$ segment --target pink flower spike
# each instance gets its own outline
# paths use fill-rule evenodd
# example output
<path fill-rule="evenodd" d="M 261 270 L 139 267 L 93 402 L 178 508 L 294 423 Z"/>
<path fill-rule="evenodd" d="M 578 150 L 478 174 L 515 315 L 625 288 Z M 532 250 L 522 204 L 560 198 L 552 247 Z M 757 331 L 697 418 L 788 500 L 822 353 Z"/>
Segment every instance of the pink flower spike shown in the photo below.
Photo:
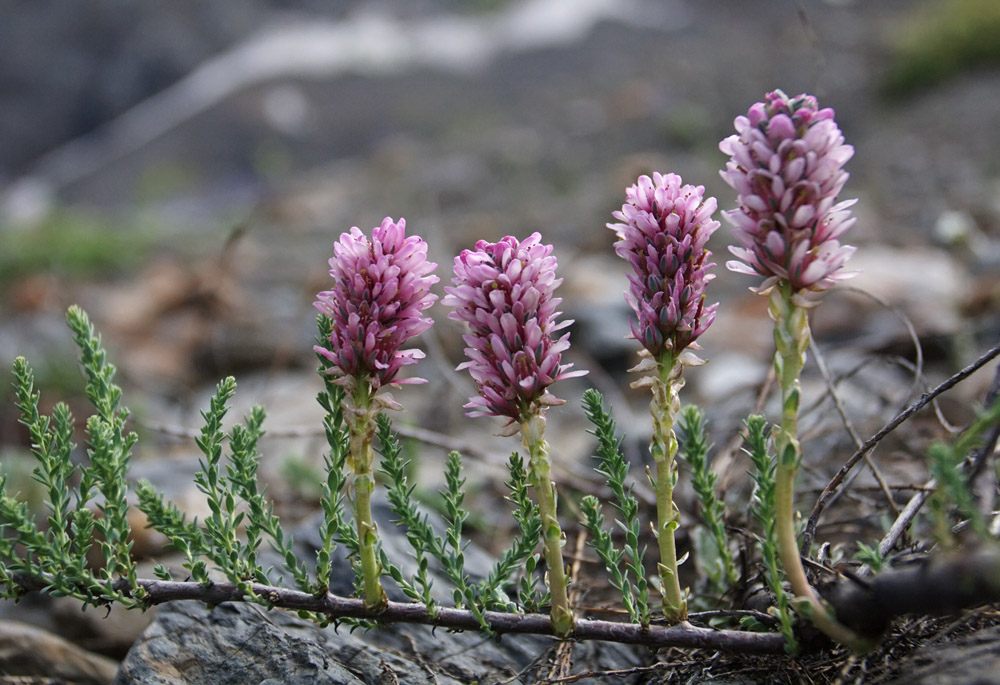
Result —
<path fill-rule="evenodd" d="M 736 229 L 735 235 L 742 247 L 730 249 L 743 263 L 727 262 L 727 268 L 742 273 L 752 273 L 765 279 L 758 292 L 780 280 L 787 280 L 794 291 L 820 291 L 849 276 L 842 268 L 854 249 L 836 241 L 855 222 L 847 208 L 855 201 L 837 202 L 836 198 L 846 183 L 849 174 L 842 168 L 853 155 L 853 147 L 845 144 L 831 108 L 820 109 L 814 96 L 802 95 L 790 98 L 779 90 L 768 94 L 764 102 L 753 105 L 746 116 L 736 117 L 734 124 L 737 134 L 724 139 L 718 147 L 731 158 L 721 176 L 738 194 L 739 208 L 722 213 Z"/>
<path fill-rule="evenodd" d="M 509 235 L 495 244 L 480 240 L 473 250 L 465 250 L 455 259 L 453 285 L 446 288 L 442 304 L 455 308 L 448 316 L 469 326 L 470 332 L 463 336 L 468 360 L 457 369 L 468 369 L 479 391 L 466 406 L 468 416 L 502 416 L 519 423 L 563 401 L 549 394 L 546 388 L 557 380 L 584 375 L 587 371 L 570 371 L 572 364 L 561 364 L 561 354 L 569 347 L 568 332 L 557 339 L 552 335 L 573 322 L 556 320 L 560 313 L 554 310 L 562 301 L 553 294 L 562 281 L 555 277 L 557 262 L 550 245 L 541 244 L 541 235 L 536 232 L 521 242 Z"/>
<path fill-rule="evenodd" d="M 717 304 L 706 305 L 705 286 L 715 276 L 707 271 L 715 265 L 707 261 L 711 254 L 704 246 L 720 224 L 711 218 L 718 206 L 714 197 L 703 198 L 703 186 L 683 185 L 678 175 L 654 173 L 652 178 L 644 175 L 626 191 L 626 204 L 612 216 L 620 222 L 606 225 L 617 233 L 616 253 L 631 264 L 630 286 L 625 298 L 635 313 L 631 321 L 632 334 L 656 358 L 669 349 L 678 354 L 704 333 L 714 320 Z"/>
<path fill-rule="evenodd" d="M 419 350 L 400 350 L 406 341 L 428 329 L 433 321 L 422 314 L 437 298 L 429 288 L 440 279 L 432 273 L 437 265 L 427 260 L 427 244 L 418 236 L 405 237 L 405 219 L 394 222 L 387 216 L 380 227 L 373 228 L 370 240 L 355 226 L 334 244 L 334 256 L 329 260 L 333 289 L 318 293 L 315 307 L 333 321 L 333 330 L 328 346 L 315 346 L 315 350 L 331 362 L 330 372 L 341 385 L 353 388 L 364 382 L 373 393 L 386 384 L 400 385 L 427 382 L 419 378 L 399 379 L 398 375 L 401 367 L 414 364 L 425 355 Z"/>

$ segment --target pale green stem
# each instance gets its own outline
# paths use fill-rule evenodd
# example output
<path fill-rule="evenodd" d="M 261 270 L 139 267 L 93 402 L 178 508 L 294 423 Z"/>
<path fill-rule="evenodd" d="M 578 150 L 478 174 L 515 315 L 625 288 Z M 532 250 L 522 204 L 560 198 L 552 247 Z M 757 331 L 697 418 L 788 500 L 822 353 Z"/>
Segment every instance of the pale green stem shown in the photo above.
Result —
<path fill-rule="evenodd" d="M 542 525 L 545 558 L 548 568 L 548 579 L 551 602 L 550 616 L 554 632 L 561 637 L 566 637 L 573 631 L 574 619 L 568 598 L 566 573 L 562 553 L 564 538 L 557 516 L 556 491 L 550 475 L 551 466 L 548 445 L 544 438 L 545 419 L 539 414 L 534 414 L 521 423 L 522 440 L 529 454 L 529 479 L 535 491 Z"/>
<path fill-rule="evenodd" d="M 782 416 L 781 425 L 774 439 L 777 462 L 775 478 L 775 525 L 781 560 L 792 591 L 797 597 L 795 604 L 797 610 L 830 638 L 857 651 L 865 651 L 869 646 L 865 640 L 837 621 L 809 583 L 800 556 L 795 527 L 794 484 L 801 458 L 801 449 L 798 439 L 798 416 L 800 400 L 800 377 L 810 340 L 807 310 L 793 301 L 791 287 L 786 281 L 771 290 L 769 309 L 774 322 L 774 337 L 776 348 L 774 365 L 782 396 Z"/>
<path fill-rule="evenodd" d="M 677 355 L 668 352 L 657 362 L 658 374 L 652 386 L 653 397 L 649 407 L 653 418 L 653 432 L 650 449 L 656 468 L 654 485 L 657 505 L 657 523 L 656 534 L 660 555 L 658 567 L 664 615 L 667 620 L 675 623 L 687 619 L 686 601 L 680 586 L 675 538 L 675 531 L 680 521 L 679 511 L 672 500 L 676 469 L 675 458 L 679 447 L 673 427 L 680 408 L 679 392 L 684 383 Z"/>
<path fill-rule="evenodd" d="M 370 403 L 367 384 L 359 382 L 359 389 L 354 392 L 354 407 L 349 407 L 345 412 L 350 438 L 350 462 L 353 470 L 354 512 L 357 529 L 360 559 L 364 583 L 364 601 L 367 607 L 381 607 L 386 605 L 387 597 L 380 581 L 381 569 L 377 554 L 377 528 L 372 519 L 371 508 L 371 497 L 374 487 L 374 478 L 372 470 L 374 455 L 372 444 L 376 426 Z"/>

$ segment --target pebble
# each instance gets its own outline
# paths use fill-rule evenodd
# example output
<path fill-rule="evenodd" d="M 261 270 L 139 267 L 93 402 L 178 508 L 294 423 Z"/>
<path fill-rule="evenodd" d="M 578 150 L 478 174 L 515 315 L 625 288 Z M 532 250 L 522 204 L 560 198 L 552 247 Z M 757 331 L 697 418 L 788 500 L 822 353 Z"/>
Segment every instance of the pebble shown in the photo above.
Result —
<path fill-rule="evenodd" d="M 29 624 L 14 620 L 0 620 L 0 671 L 3 682 L 59 682 L 76 685 L 107 685 L 114 680 L 118 666 L 117 662 L 102 656 L 86 651 L 58 636 Z"/>

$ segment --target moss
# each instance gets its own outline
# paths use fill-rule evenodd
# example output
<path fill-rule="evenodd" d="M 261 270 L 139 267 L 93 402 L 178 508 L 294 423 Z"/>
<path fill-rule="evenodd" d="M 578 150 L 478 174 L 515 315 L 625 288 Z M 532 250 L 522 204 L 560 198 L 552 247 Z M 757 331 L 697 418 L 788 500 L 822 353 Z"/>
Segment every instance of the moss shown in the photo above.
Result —
<path fill-rule="evenodd" d="M 661 134 L 665 143 L 670 146 L 688 151 L 695 149 L 706 141 L 710 141 L 710 148 L 714 155 L 718 153 L 717 145 L 719 140 L 712 135 L 709 116 L 704 110 L 697 106 L 689 105 L 679 107 L 661 119 L 659 123 Z"/>
<path fill-rule="evenodd" d="M 72 277 L 91 276 L 122 272 L 138 264 L 154 248 L 152 227 L 137 225 L 112 225 L 103 218 L 78 211 L 57 210 L 39 225 L 29 228 L 13 228 L 5 232 L 5 247 L 0 252 L 0 289 L 6 287 L 18 278 L 28 274 L 49 271 Z"/>
<path fill-rule="evenodd" d="M 918 11 L 899 24 L 890 40 L 894 47 L 888 70 L 882 80 L 883 95 L 891 98 L 909 95 L 941 83 L 970 69 L 1000 65 L 1000 3 L 995 0 L 942 0 Z"/>

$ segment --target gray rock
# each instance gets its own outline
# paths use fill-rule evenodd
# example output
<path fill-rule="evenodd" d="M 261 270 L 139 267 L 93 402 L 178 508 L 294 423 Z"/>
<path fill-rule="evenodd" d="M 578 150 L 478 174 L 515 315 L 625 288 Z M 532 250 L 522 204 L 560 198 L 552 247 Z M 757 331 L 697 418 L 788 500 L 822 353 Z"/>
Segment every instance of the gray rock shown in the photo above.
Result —
<path fill-rule="evenodd" d="M 216 683 L 276 681 L 356 684 L 363 682 L 333 659 L 318 631 L 311 631 L 308 625 L 279 612 L 267 613 L 255 606 L 228 604 L 209 609 L 196 602 L 178 602 L 162 609 L 154 623 L 132 648 L 118 673 L 115 683 L 172 683 L 187 682 Z"/>
<path fill-rule="evenodd" d="M 4 678 L 3 682 L 31 681 L 59 682 L 82 685 L 101 685 L 112 682 L 117 668 L 116 662 L 102 656 L 88 652 L 60 637 L 34 626 L 19 621 L 1 620 L 0 625 L 0 672 Z"/>
<path fill-rule="evenodd" d="M 535 681 L 535 669 L 545 670 L 558 642 L 539 636 L 506 636 L 497 641 L 475 633 L 451 633 L 414 625 L 394 625 L 380 630 L 351 632 L 347 627 L 322 629 L 282 611 L 266 611 L 254 605 L 230 603 L 208 608 L 198 602 L 186 601 L 163 606 L 153 624 L 125 657 L 115 683 L 231 683 L 235 682 L 398 683 L 457 685 L 464 683 L 522 683 Z M 634 667 L 640 660 L 630 648 L 614 644 L 582 643 L 573 645 L 571 660 L 575 672 Z"/>
<path fill-rule="evenodd" d="M 559 643 L 545 636 L 510 635 L 494 640 L 475 632 L 450 632 L 417 625 L 391 625 L 378 630 L 350 632 L 349 627 L 323 629 L 283 611 L 267 611 L 255 605 L 230 603 L 208 608 L 197 602 L 179 602 L 161 606 L 157 617 L 127 655 L 118 674 L 117 683 L 160 683 L 183 682 L 214 683 L 248 682 L 425 683 L 517 683 L 534 681 L 534 669 L 545 670 Z M 572 644 L 570 659 L 575 672 L 628 668 L 642 663 L 641 650 L 619 644 L 585 643 Z M 386 503 L 376 501 L 372 509 L 385 550 L 408 576 L 416 570 L 403 530 L 394 524 Z M 312 559 L 319 519 L 313 517 L 294 532 L 301 559 Z M 331 591 L 342 595 L 351 594 L 353 573 L 346 558 L 339 556 L 331 577 Z M 464 550 L 468 572 L 475 579 L 487 574 L 493 559 L 482 550 L 471 545 Z M 443 574 L 433 573 L 434 588 L 443 602 L 448 603 L 450 583 Z M 406 601 L 388 578 L 383 581 L 390 598 Z M 279 567 L 281 560 L 262 554 L 262 565 Z M 444 529 L 440 518 L 430 514 L 430 522 L 439 530 Z"/>
<path fill-rule="evenodd" d="M 993 685 L 1000 684 L 1000 652 L 997 647 L 1000 642 L 1000 628 L 992 627 L 914 651 L 899 663 L 896 669 L 896 679 L 891 682 L 895 685 L 911 684 L 924 685 Z"/>

